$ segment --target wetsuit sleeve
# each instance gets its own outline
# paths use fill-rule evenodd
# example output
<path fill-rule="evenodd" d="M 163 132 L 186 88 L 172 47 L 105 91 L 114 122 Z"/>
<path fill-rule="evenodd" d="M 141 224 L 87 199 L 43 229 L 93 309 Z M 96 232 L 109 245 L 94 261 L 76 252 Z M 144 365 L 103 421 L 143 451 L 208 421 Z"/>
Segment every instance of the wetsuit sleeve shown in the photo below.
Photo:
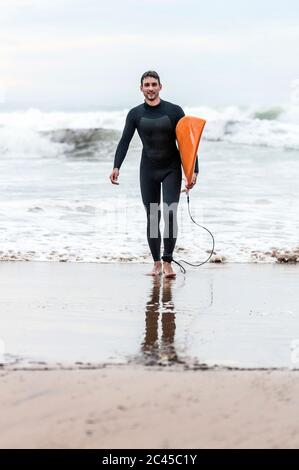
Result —
<path fill-rule="evenodd" d="M 198 165 L 198 156 L 197 154 L 195 164 L 194 173 L 198 174 L 199 170 Z"/>
<path fill-rule="evenodd" d="M 113 168 L 120 168 L 125 157 L 127 153 L 130 142 L 134 134 L 136 127 L 136 125 L 133 110 L 130 110 L 126 118 L 125 126 L 120 140 L 117 147 L 114 160 Z"/>
<path fill-rule="evenodd" d="M 182 108 L 178 106 L 178 120 L 185 116 L 185 114 Z M 198 155 L 196 155 L 196 159 L 195 164 L 194 173 L 197 173 L 197 175 L 199 171 L 198 164 Z"/>

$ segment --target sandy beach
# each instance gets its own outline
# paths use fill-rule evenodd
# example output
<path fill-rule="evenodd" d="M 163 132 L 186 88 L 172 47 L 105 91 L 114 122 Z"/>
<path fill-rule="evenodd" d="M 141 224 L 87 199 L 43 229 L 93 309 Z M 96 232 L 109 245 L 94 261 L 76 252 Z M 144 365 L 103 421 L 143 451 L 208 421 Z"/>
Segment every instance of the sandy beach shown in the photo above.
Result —
<path fill-rule="evenodd" d="M 213 265 L 188 272 L 186 278 L 180 274 L 170 283 L 160 278 L 156 281 L 144 275 L 151 267 L 147 264 L 117 264 L 34 262 L 8 262 L 0 264 L 1 298 L 1 316 L 0 387 L 1 393 L 0 448 L 260 448 L 290 448 L 299 446 L 298 409 L 299 405 L 298 334 L 298 268 L 294 265 L 245 264 Z"/>
<path fill-rule="evenodd" d="M 119 366 L 95 370 L 1 371 L 1 393 L 0 448 L 165 448 L 299 448 L 298 408 L 299 404 L 299 372 L 275 371 L 188 371 Z"/>

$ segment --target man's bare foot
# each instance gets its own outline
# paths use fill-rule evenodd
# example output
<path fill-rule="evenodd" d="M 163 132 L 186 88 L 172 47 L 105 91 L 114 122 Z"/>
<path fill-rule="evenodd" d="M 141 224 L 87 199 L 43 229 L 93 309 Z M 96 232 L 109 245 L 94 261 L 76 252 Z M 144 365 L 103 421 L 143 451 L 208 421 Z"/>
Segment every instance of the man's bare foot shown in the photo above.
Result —
<path fill-rule="evenodd" d="M 145 274 L 149 276 L 154 276 L 162 274 L 162 265 L 161 261 L 159 261 L 154 263 L 154 266 L 151 272 L 147 273 Z"/>
<path fill-rule="evenodd" d="M 164 277 L 167 278 L 174 278 L 176 277 L 176 273 L 174 272 L 172 268 L 171 263 L 165 262 L 163 264 L 163 269 Z"/>

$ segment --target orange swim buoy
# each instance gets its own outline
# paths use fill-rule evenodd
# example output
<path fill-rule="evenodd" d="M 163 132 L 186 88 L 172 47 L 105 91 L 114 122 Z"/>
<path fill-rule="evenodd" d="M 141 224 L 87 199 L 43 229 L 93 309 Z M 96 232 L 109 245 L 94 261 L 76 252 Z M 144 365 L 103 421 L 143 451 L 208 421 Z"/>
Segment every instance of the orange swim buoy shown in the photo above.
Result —
<path fill-rule="evenodd" d="M 196 157 L 201 137 L 206 122 L 207 121 L 201 118 L 190 116 L 183 116 L 178 122 L 176 126 L 176 136 L 177 140 L 183 168 L 187 183 L 191 184 L 193 174 L 195 165 Z"/>

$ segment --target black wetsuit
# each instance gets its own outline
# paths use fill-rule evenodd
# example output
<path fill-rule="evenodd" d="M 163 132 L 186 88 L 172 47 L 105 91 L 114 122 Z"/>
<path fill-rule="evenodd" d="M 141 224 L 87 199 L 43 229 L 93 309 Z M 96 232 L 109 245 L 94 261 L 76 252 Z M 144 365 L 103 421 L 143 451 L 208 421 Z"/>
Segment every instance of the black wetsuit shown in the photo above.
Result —
<path fill-rule="evenodd" d="M 176 241 L 177 229 L 177 207 L 180 196 L 182 173 L 180 155 L 177 147 L 175 130 L 177 122 L 185 115 L 181 107 L 161 99 L 159 105 L 151 106 L 145 102 L 131 109 L 128 114 L 122 136 L 116 150 L 114 161 L 114 168 L 120 168 L 125 157 L 131 140 L 136 128 L 141 139 L 143 146 L 140 167 L 140 184 L 142 199 L 147 215 L 147 239 L 154 261 L 160 260 L 161 236 L 159 226 L 162 211 L 153 209 L 160 205 L 161 195 L 161 182 L 162 186 L 164 209 L 163 214 L 165 226 L 163 238 L 164 248 L 162 259 L 168 262 L 172 261 L 172 256 Z M 196 158 L 195 172 L 198 173 L 198 159 Z M 166 207 L 170 207 L 168 211 L 164 211 Z"/>

